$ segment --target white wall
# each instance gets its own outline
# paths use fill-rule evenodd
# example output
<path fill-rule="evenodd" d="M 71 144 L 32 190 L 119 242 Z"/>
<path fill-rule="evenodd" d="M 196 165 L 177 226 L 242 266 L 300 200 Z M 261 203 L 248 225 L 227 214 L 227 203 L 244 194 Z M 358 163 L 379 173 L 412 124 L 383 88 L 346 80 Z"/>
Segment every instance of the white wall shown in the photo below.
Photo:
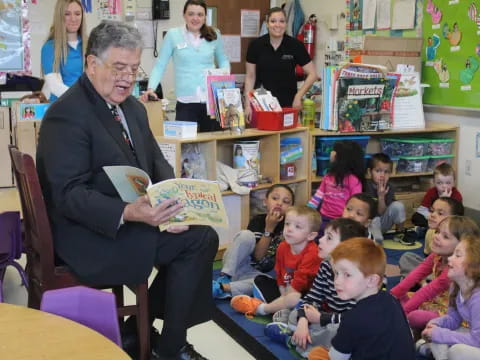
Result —
<path fill-rule="evenodd" d="M 425 106 L 425 116 L 426 120 L 455 124 L 459 126 L 458 163 L 457 185 L 463 196 L 463 201 L 465 206 L 476 210 L 480 210 L 480 184 L 477 182 L 480 177 L 480 158 L 476 158 L 476 137 L 480 130 L 480 110 L 474 111 L 439 107 Z M 466 165 L 467 160 L 471 160 L 470 176 L 466 172 Z"/>

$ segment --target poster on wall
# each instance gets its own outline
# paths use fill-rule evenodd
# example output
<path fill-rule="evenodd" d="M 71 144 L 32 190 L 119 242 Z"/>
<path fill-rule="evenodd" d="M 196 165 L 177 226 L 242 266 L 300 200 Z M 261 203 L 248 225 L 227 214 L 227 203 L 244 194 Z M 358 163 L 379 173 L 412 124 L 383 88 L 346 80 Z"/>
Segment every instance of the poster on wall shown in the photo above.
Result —
<path fill-rule="evenodd" d="M 121 10 L 122 8 L 120 0 L 97 0 L 97 12 L 99 21 L 105 20 L 109 20 L 120 21 L 121 19 Z"/>
<path fill-rule="evenodd" d="M 469 108 L 480 108 L 480 74 L 479 70 L 480 64 L 480 18 L 475 1 L 445 2 L 437 0 L 425 0 L 424 5 L 423 38 L 422 67 L 422 82 L 430 85 L 425 91 L 423 99 L 424 103 Z"/>
<path fill-rule="evenodd" d="M 0 0 L 0 72 L 22 72 L 31 73 L 29 57 L 30 38 L 29 33 L 29 26 L 27 14 L 27 4 L 22 2 L 13 0 Z"/>

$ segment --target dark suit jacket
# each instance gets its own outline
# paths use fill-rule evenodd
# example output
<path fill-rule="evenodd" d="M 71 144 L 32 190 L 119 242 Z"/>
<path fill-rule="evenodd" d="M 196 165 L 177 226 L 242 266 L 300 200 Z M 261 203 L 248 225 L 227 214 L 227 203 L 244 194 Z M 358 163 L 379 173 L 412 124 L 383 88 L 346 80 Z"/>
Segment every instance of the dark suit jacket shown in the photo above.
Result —
<path fill-rule="evenodd" d="M 125 206 L 102 167 L 108 165 L 129 165 L 139 167 L 146 171 L 154 183 L 174 176 L 172 169 L 163 156 L 150 130 L 144 106 L 131 96 L 120 105 L 126 118 L 136 153 L 136 159 L 122 136 L 120 128 L 113 118 L 106 103 L 95 90 L 87 76 L 83 74 L 81 78 L 59 99 L 48 110 L 42 122 L 37 152 L 37 168 L 52 227 L 56 253 L 82 281 L 93 284 L 137 283 L 145 280 L 151 272 L 154 262 L 156 240 L 160 234 L 157 228 L 141 223 L 126 223 L 119 228 L 119 222 Z"/>

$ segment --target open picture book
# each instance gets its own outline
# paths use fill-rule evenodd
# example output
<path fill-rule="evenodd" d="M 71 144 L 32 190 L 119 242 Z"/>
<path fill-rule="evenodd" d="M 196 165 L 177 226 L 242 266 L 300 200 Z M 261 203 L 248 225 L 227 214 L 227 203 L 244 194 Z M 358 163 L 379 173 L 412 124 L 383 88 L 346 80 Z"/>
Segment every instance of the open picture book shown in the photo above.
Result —
<path fill-rule="evenodd" d="M 176 178 L 165 180 L 152 185 L 150 178 L 146 172 L 138 168 L 129 166 L 103 166 L 104 170 L 119 194 L 122 200 L 130 203 L 135 201 L 139 197 L 147 194 L 152 207 L 156 206 L 166 199 L 175 198 L 185 206 L 182 211 L 167 222 L 159 226 L 161 231 L 165 230 L 169 225 L 206 225 L 213 226 L 228 227 L 228 221 L 221 193 L 218 184 L 212 181 L 196 179 Z"/>

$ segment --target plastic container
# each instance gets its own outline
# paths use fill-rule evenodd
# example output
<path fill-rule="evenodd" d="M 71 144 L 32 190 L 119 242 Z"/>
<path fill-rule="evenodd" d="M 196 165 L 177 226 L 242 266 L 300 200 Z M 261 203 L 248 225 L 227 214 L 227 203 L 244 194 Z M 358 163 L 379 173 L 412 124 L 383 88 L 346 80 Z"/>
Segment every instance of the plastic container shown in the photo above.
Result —
<path fill-rule="evenodd" d="M 296 160 L 302 157 L 304 153 L 304 151 L 301 143 L 301 139 L 298 137 L 286 137 L 281 139 L 280 144 L 280 164 L 285 164 Z"/>
<path fill-rule="evenodd" d="M 365 152 L 370 136 L 332 136 L 328 137 L 316 137 L 316 152 L 317 156 L 325 156 L 329 157 L 330 153 L 333 149 L 335 142 L 341 140 L 348 140 L 357 142 L 362 148 L 364 152 Z"/>
<path fill-rule="evenodd" d="M 430 139 L 411 138 L 407 139 L 391 138 L 383 138 L 380 140 L 382 151 L 383 152 L 391 157 L 394 156 L 398 156 L 402 157 L 409 156 L 424 156 L 426 153 L 426 145 Z"/>
<path fill-rule="evenodd" d="M 399 157 L 390 157 L 390 158 L 392 162 L 392 175 L 397 173 L 397 167 L 398 165 Z"/>
<path fill-rule="evenodd" d="M 426 172 L 428 162 L 430 157 L 428 156 L 400 156 L 398 162 L 396 171 L 399 173 L 415 173 Z"/>
<path fill-rule="evenodd" d="M 307 127 L 310 129 L 314 129 L 315 127 L 315 111 L 316 105 L 314 101 L 311 99 L 307 98 L 303 100 L 302 109 L 302 118 L 303 126 Z"/>
<path fill-rule="evenodd" d="M 256 111 L 252 109 L 252 115 L 256 124 L 257 128 L 261 130 L 281 130 L 298 127 L 298 109 L 292 108 L 283 108 L 283 112 L 265 111 Z"/>
<path fill-rule="evenodd" d="M 325 176 L 328 171 L 330 164 L 330 157 L 328 156 L 317 156 L 316 158 L 317 170 L 316 172 L 317 176 Z"/>
<path fill-rule="evenodd" d="M 282 164 L 280 167 L 280 177 L 283 181 L 284 180 L 294 179 L 296 175 L 296 167 L 295 163 L 291 162 L 291 163 Z"/>
<path fill-rule="evenodd" d="M 443 139 L 430 139 L 427 144 L 426 156 L 427 155 L 431 155 L 435 156 L 442 155 L 448 155 L 452 154 L 452 152 L 455 141 L 454 139 L 445 138 Z"/>
<path fill-rule="evenodd" d="M 443 163 L 447 163 L 451 165 L 453 161 L 454 155 L 439 155 L 435 156 L 430 156 L 427 163 L 426 170 L 427 171 L 432 171 L 439 165 Z"/>

